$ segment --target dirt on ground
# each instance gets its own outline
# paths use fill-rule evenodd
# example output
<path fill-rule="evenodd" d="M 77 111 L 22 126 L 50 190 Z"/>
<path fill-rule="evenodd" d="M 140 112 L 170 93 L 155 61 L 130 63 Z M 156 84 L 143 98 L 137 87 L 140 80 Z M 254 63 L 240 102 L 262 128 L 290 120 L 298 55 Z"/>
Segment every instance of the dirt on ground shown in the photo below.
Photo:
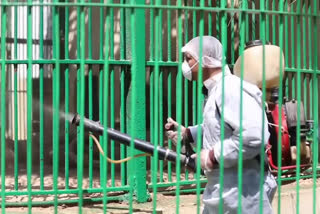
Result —
<path fill-rule="evenodd" d="M 149 202 L 143 203 L 132 202 L 132 209 L 133 213 L 152 213 L 155 206 L 156 213 L 178 213 L 197 213 L 197 210 L 202 210 L 201 195 L 180 193 L 178 211 L 177 208 L 177 198 L 174 193 L 175 187 L 159 188 L 156 196 L 151 192 Z M 320 177 L 315 181 L 311 178 L 306 179 L 300 179 L 299 184 L 299 190 L 301 209 L 305 209 L 301 213 L 312 213 L 313 191 L 314 183 L 317 187 L 317 201 L 320 197 Z M 297 192 L 297 184 L 294 180 L 283 182 L 281 188 L 281 213 L 295 213 Z M 107 213 L 118 214 L 129 213 L 130 204 L 127 200 L 108 202 L 106 207 Z M 103 206 L 101 201 L 97 203 L 84 204 L 83 209 L 83 213 L 87 214 L 96 213 L 103 213 Z M 76 203 L 67 205 L 59 205 L 57 208 L 58 213 L 66 214 L 78 213 L 79 209 Z M 54 213 L 54 206 L 40 207 L 36 206 L 32 208 L 32 213 L 39 214 L 49 214 Z M 6 196 L 6 203 L 15 202 L 27 202 L 29 197 L 25 196 Z M 16 213 L 19 214 L 28 212 L 28 207 L 7 207 L 6 213 L 12 214 Z M 52 190 L 53 184 L 53 178 L 51 174 L 47 174 L 44 178 L 44 187 L 48 190 Z M 19 178 L 19 191 L 27 191 L 27 176 L 22 174 Z M 70 189 L 76 189 L 78 182 L 75 172 L 70 172 L 70 176 L 69 183 Z M 32 201 L 53 201 L 54 197 L 51 195 L 32 196 Z M 14 190 L 14 176 L 6 176 L 6 191 Z M 38 175 L 33 175 L 31 181 L 33 190 L 38 190 L 40 186 L 40 179 Z M 57 200 L 67 200 L 78 199 L 77 194 L 60 194 Z M 65 189 L 65 182 L 64 175 L 60 175 L 57 180 L 58 188 Z M 94 177 L 92 184 L 92 188 L 100 188 L 99 177 Z M 103 195 L 100 193 L 86 194 L 83 198 L 97 198 Z M 82 180 L 85 190 L 90 187 L 89 179 L 86 177 Z M 278 193 L 273 202 L 273 206 L 276 214 L 278 209 Z M 114 186 L 121 186 L 120 178 L 118 179 Z M 195 188 L 195 185 L 190 185 L 182 188 Z M 164 173 L 164 183 L 169 179 Z M 108 185 L 111 186 L 111 181 L 109 178 Z M 0 179 L 0 184 L 2 183 Z M 320 212 L 320 207 L 318 211 Z"/>

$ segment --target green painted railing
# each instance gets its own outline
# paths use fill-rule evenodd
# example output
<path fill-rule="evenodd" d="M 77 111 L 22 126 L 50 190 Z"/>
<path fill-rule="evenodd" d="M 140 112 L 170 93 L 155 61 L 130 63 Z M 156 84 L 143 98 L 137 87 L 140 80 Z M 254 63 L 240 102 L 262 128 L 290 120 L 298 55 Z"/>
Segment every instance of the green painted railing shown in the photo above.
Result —
<path fill-rule="evenodd" d="M 172 117 L 185 126 L 200 124 L 202 120 L 203 97 L 202 92 L 202 68 L 198 81 L 191 83 L 183 79 L 181 68 L 183 57 L 180 48 L 194 36 L 213 35 L 220 40 L 224 48 L 223 71 L 227 64 L 231 68 L 249 40 L 261 39 L 265 45 L 268 40 L 284 51 L 285 61 L 280 60 L 280 64 L 285 64 L 286 74 L 279 77 L 279 96 L 297 100 L 298 104 L 303 102 L 307 120 L 314 120 L 314 128 L 310 138 L 313 142 L 311 146 L 312 156 L 311 174 L 305 176 L 300 168 L 301 160 L 297 159 L 297 169 L 288 178 L 283 170 L 277 170 L 278 195 L 281 195 L 283 181 L 296 180 L 296 209 L 299 214 L 301 201 L 299 180 L 307 178 L 312 180 L 313 203 L 312 212 L 317 214 L 317 188 L 319 149 L 319 59 L 320 10 L 318 1 L 247 1 L 225 0 L 219 1 L 189 0 L 167 1 L 155 0 L 83 1 L 34 1 L 2 0 L 0 4 L 1 42 L 1 148 L 1 212 L 6 213 L 6 207 L 27 206 L 30 214 L 34 206 L 52 205 L 57 214 L 59 204 L 77 204 L 80 214 L 86 203 L 103 203 L 103 213 L 107 213 L 107 202 L 113 200 L 125 200 L 129 202 L 128 209 L 132 214 L 135 201 L 145 202 L 152 198 L 152 210 L 156 213 L 158 192 L 170 190 L 176 197 L 176 214 L 184 204 L 179 195 L 192 192 L 198 196 L 194 212 L 201 213 L 201 196 L 206 179 L 198 169 L 195 174 L 186 170 L 179 164 L 158 160 L 157 148 L 152 157 L 140 157 L 118 165 L 106 162 L 84 129 L 83 118 L 98 120 L 106 127 L 110 127 L 129 134 L 134 138 L 146 139 L 156 146 L 165 146 L 181 153 L 181 143 L 176 146 L 165 136 L 164 126 L 167 117 Z M 132 146 L 126 147 L 108 139 L 106 131 L 99 139 L 104 152 L 112 159 L 121 159 L 141 153 Z M 241 201 L 242 183 L 242 155 L 240 152 L 238 165 L 239 213 L 242 213 Z M 77 129 L 70 124 L 71 115 L 77 112 L 81 115 L 80 125 Z M 281 133 L 279 133 L 277 160 L 281 168 Z M 224 164 L 222 159 L 220 163 L 220 186 L 224 181 Z M 261 171 L 260 189 L 263 189 L 264 165 L 261 161 Z M 267 101 L 265 80 L 262 87 L 263 101 Z M 281 213 L 282 202 L 279 196 L 277 201 L 278 209 L 274 212 Z M 301 133 L 298 119 L 297 140 L 299 146 Z M 35 200 L 45 196 L 53 196 L 51 201 Z M 220 200 L 219 213 L 223 213 L 223 201 Z M 27 139 L 19 139 L 20 133 L 26 133 Z M 200 155 L 201 143 L 197 143 L 196 151 Z M 17 196 L 17 201 L 7 200 L 10 196 Z M 283 107 L 283 100 L 279 98 L 279 110 Z M 261 148 L 261 160 L 265 157 L 264 148 Z M 74 196 L 70 199 L 61 198 L 65 194 Z M 263 213 L 261 193 L 260 198 L 260 213 Z M 224 125 L 221 130 L 222 143 L 224 138 Z M 301 150 L 298 145 L 296 155 L 300 157 Z M 189 189 L 180 189 L 188 185 L 194 185 Z M 200 133 L 197 141 L 202 142 Z M 222 125 L 224 112 L 222 107 Z M 220 191 L 221 199 L 223 187 Z"/>

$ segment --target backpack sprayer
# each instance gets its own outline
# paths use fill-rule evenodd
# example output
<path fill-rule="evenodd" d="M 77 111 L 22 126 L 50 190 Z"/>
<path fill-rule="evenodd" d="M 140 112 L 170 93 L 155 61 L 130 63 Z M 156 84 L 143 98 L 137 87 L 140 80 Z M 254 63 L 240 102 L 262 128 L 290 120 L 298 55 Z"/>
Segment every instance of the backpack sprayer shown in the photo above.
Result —
<path fill-rule="evenodd" d="M 159 146 L 157 147 L 158 156 L 160 160 L 166 160 L 175 163 L 177 159 L 178 155 L 180 155 L 180 162 L 191 170 L 196 171 L 196 166 L 195 159 L 191 158 L 190 156 L 181 154 L 177 154 L 177 153 L 169 149 Z M 107 128 L 107 133 L 109 138 L 127 146 L 130 146 L 130 143 L 132 140 L 131 136 L 120 132 L 111 128 Z M 150 155 L 153 155 L 155 148 L 155 146 L 149 142 L 139 139 L 134 139 L 133 142 L 135 149 L 142 151 Z M 98 122 L 93 121 L 86 118 L 84 118 L 84 126 L 86 130 L 99 135 L 103 135 L 105 128 Z M 80 122 L 80 116 L 76 113 L 72 120 L 72 124 L 78 126 Z M 104 155 L 103 151 L 97 139 L 92 135 L 91 135 L 97 145 L 100 152 Z M 138 155 L 137 157 L 142 155 Z"/>

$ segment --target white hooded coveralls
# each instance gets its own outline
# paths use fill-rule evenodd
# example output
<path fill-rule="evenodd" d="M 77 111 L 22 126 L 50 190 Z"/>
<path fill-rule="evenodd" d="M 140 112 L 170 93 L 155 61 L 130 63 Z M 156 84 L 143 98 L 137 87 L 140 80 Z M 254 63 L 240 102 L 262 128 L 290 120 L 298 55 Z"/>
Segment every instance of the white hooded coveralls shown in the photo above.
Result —
<path fill-rule="evenodd" d="M 238 164 L 240 141 L 240 103 L 241 80 L 237 77 L 231 74 L 227 66 L 225 66 L 224 87 L 224 113 L 225 129 L 223 143 L 220 139 L 222 103 L 222 73 L 217 74 L 204 82 L 205 87 L 208 89 L 208 98 L 203 113 L 202 136 L 203 134 L 203 149 L 213 149 L 215 158 L 219 164 L 223 157 L 224 163 L 223 209 L 224 213 L 237 213 L 238 205 Z M 266 145 L 269 139 L 268 122 L 265 114 L 263 114 L 264 108 L 262 104 L 262 94 L 258 87 L 249 83 L 243 81 L 242 98 L 242 147 L 243 163 L 242 196 L 241 202 L 242 213 L 247 214 L 259 213 L 260 189 L 260 163 L 256 158 L 260 153 L 262 144 Z M 208 181 L 203 196 L 204 209 L 203 213 L 218 213 L 219 209 L 219 193 L 220 189 L 219 178 L 219 166 L 209 172 L 205 171 Z M 273 177 L 269 172 L 265 172 L 263 199 L 263 214 L 272 213 L 271 201 L 276 190 L 276 183 Z M 203 45 L 207 44 L 205 50 L 213 46 L 221 56 L 206 55 L 204 50 L 203 54 L 207 58 L 212 57 L 216 57 L 216 61 L 222 61 L 222 47 L 220 42 L 213 37 L 203 36 Z M 197 126 L 189 127 L 194 139 L 196 139 Z M 192 40 L 184 47 L 183 52 L 189 52 L 190 42 L 196 42 Z M 262 141 L 262 131 L 264 128 L 264 141 Z M 262 124 L 262 115 L 264 115 L 264 124 Z M 223 145 L 223 155 L 220 153 Z M 190 52 L 196 53 L 197 49 Z"/>

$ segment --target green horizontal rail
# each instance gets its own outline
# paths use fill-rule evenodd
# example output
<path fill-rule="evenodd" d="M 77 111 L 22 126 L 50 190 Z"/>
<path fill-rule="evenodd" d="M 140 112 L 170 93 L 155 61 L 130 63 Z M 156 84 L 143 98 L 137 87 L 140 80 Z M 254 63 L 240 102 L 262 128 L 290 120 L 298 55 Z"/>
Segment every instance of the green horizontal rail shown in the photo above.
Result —
<path fill-rule="evenodd" d="M 129 191 L 130 187 L 129 185 L 125 185 L 127 186 L 111 187 L 106 188 L 106 192 L 114 192 Z M 41 196 L 50 195 L 54 194 L 54 190 L 48 190 L 44 191 L 40 190 L 32 190 L 30 195 L 37 195 Z M 5 196 L 15 196 L 15 195 L 19 196 L 28 195 L 28 191 L 10 191 L 12 190 L 5 192 Z M 82 190 L 84 194 L 97 193 L 102 193 L 103 188 L 86 188 Z M 76 194 L 79 190 L 77 189 L 58 189 L 56 194 Z M 157 183 L 157 187 L 161 188 L 170 187 L 176 186 L 177 182 L 169 182 L 167 183 Z M 192 185 L 196 184 L 197 181 L 193 180 L 189 180 L 187 181 L 180 181 L 181 186 L 182 185 Z M 297 176 L 293 176 L 291 177 L 283 177 L 282 176 L 281 181 L 289 181 L 296 180 Z M 313 178 L 313 175 L 304 175 L 299 177 L 302 179 Z M 204 178 L 200 180 L 200 183 L 204 183 L 203 184 L 207 182 L 208 181 Z M 152 191 L 153 184 L 148 184 L 148 188 Z M 318 178 L 320 177 L 320 169 L 316 170 L 319 171 L 316 175 L 317 179 Z"/>
<path fill-rule="evenodd" d="M 50 65 L 59 62 L 59 64 L 64 64 L 66 65 L 71 64 L 80 65 L 81 61 L 82 60 L 76 59 L 62 59 L 58 60 L 50 59 L 48 60 L 44 59 L 40 59 L 38 60 L 31 60 L 30 64 L 37 64 L 42 65 L 46 64 Z M 320 74 L 320 69 L 304 68 L 285 67 L 285 71 L 287 72 L 296 73 L 296 72 L 307 73 L 314 74 L 312 73 Z M 118 66 L 130 66 L 132 61 L 128 60 L 109 60 L 109 64 L 111 65 Z M 178 67 L 179 63 L 178 62 L 168 61 L 157 61 L 158 65 L 162 67 Z M 101 65 L 101 67 L 104 63 L 104 60 L 85 59 L 84 62 L 85 65 Z M 12 64 L 17 65 L 24 64 L 28 64 L 28 60 L 2 60 L 7 64 Z M 146 66 L 155 66 L 156 61 L 146 61 Z M 230 68 L 233 68 L 233 65 L 229 65 Z"/>
<path fill-rule="evenodd" d="M 13 3 L 0 2 L 0 6 L 44 6 L 75 7 L 99 7 L 104 6 L 102 7 L 117 8 L 128 8 L 155 9 L 178 10 L 204 11 L 207 12 L 230 12 L 228 13 L 238 12 L 252 14 L 259 14 L 263 11 L 256 9 L 250 9 L 230 8 L 210 7 L 206 7 L 178 6 L 158 5 L 126 4 L 101 3 L 79 3 L 81 2 L 73 3 L 65 3 L 61 2 L 57 3 L 29 3 L 23 2 L 19 3 L 11 2 Z M 320 17 L 320 15 L 315 12 L 314 13 L 290 12 L 268 10 L 264 10 L 263 13 L 270 14 L 281 14 L 291 16 L 296 16 L 301 15 L 315 17 Z"/>

